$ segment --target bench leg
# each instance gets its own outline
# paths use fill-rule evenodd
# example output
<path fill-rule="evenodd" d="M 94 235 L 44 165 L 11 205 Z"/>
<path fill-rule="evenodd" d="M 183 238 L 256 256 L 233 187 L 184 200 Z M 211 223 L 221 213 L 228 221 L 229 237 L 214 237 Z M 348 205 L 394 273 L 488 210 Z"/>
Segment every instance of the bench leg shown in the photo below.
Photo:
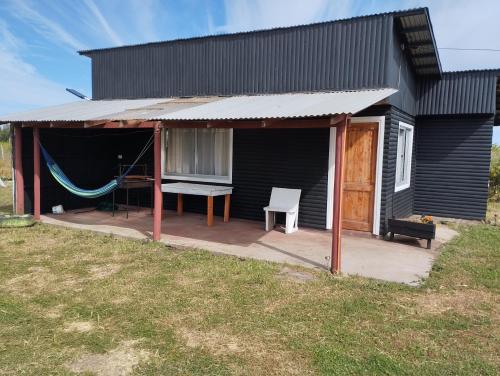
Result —
<path fill-rule="evenodd" d="M 427 239 L 427 249 L 431 249 L 431 239 Z"/>
<path fill-rule="evenodd" d="M 225 196 L 224 209 L 224 222 L 229 222 L 230 214 L 230 194 L 226 194 Z"/>
<path fill-rule="evenodd" d="M 390 235 L 390 241 L 393 241 L 394 239 L 394 232 L 391 232 Z"/>
<path fill-rule="evenodd" d="M 183 194 L 179 193 L 177 197 L 177 213 L 178 215 L 182 215 L 183 213 Z"/>
<path fill-rule="evenodd" d="M 213 226 L 213 196 L 207 196 L 207 225 L 209 226 Z"/>
<path fill-rule="evenodd" d="M 270 231 L 274 228 L 275 224 L 275 212 L 267 211 L 265 211 L 265 228 L 266 232 Z"/>
<path fill-rule="evenodd" d="M 298 213 L 286 213 L 285 233 L 288 234 L 292 233 L 298 230 L 297 223 L 298 217 Z"/>

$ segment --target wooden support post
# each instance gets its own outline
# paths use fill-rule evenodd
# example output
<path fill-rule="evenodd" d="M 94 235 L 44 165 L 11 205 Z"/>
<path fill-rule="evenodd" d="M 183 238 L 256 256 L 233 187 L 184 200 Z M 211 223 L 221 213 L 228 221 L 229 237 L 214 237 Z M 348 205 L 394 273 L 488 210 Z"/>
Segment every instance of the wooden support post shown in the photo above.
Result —
<path fill-rule="evenodd" d="M 15 165 L 15 212 L 20 215 L 24 214 L 24 180 L 22 162 L 22 126 L 15 126 L 14 131 L 14 137 L 15 159 L 14 161 Z"/>
<path fill-rule="evenodd" d="M 177 198 L 177 213 L 178 215 L 182 215 L 183 213 L 183 195 L 182 193 L 178 193 Z"/>
<path fill-rule="evenodd" d="M 39 128 L 35 126 L 33 129 L 33 144 L 34 166 L 34 217 L 35 220 L 40 220 L 40 155 L 39 132 Z"/>
<path fill-rule="evenodd" d="M 230 199 L 231 195 L 230 194 L 226 194 L 225 196 L 224 211 L 224 222 L 229 222 L 230 214 Z"/>
<path fill-rule="evenodd" d="M 162 207 L 162 198 L 163 200 L 161 189 L 161 130 L 159 125 L 155 125 L 154 130 L 154 200 L 153 233 L 153 241 L 159 241 L 161 236 Z"/>
<path fill-rule="evenodd" d="M 207 225 L 209 226 L 213 226 L 213 222 L 214 218 L 213 217 L 213 196 L 207 196 Z"/>
<path fill-rule="evenodd" d="M 331 272 L 335 274 L 340 273 L 341 269 L 341 243 L 342 221 L 342 210 L 343 190 L 344 168 L 345 150 L 347 126 L 350 124 L 350 117 L 347 117 L 345 121 L 336 127 L 336 138 L 335 161 L 335 174 L 333 198 L 333 211 L 332 234 Z"/>

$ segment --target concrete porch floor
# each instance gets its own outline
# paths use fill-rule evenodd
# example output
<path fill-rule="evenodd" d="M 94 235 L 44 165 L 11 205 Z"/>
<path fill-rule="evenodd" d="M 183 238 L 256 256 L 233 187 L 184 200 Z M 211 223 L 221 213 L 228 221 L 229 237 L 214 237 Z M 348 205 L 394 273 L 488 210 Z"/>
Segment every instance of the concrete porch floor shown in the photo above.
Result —
<path fill-rule="evenodd" d="M 234 219 L 225 224 L 220 217 L 215 217 L 213 228 L 206 226 L 206 215 L 189 213 L 179 216 L 174 212 L 168 211 L 162 223 L 162 234 L 161 241 L 169 245 L 180 247 L 191 247 L 234 256 L 298 265 L 306 267 L 328 270 L 331 250 L 331 231 L 300 228 L 298 232 L 286 235 L 278 228 L 270 232 L 265 232 L 263 222 Z M 437 253 L 436 248 L 445 241 L 451 239 L 453 232 L 443 231 L 445 236 L 434 240 L 432 250 L 425 249 L 425 241 L 399 237 L 397 242 L 390 242 L 374 238 L 368 234 L 345 232 L 343 236 L 342 273 L 414 285 L 419 283 L 421 279 L 427 277 Z M 109 212 L 89 211 L 80 210 L 57 215 L 42 215 L 42 222 L 68 227 L 95 231 L 138 239 L 146 239 L 151 237 L 152 225 L 152 217 L 148 209 L 137 211 L 131 211 L 127 220 L 124 212 L 117 212 L 114 217 Z"/>

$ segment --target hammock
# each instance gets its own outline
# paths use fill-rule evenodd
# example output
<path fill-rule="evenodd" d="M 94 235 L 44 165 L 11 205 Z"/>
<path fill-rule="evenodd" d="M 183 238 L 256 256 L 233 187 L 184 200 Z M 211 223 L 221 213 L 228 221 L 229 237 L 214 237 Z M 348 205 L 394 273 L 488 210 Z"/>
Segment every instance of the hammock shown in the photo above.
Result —
<path fill-rule="evenodd" d="M 40 143 L 40 147 L 47 166 L 52 175 L 58 183 L 74 195 L 85 198 L 95 198 L 107 195 L 117 188 L 121 182 L 130 172 L 140 159 L 146 152 L 152 144 L 153 135 L 148 141 L 136 159 L 123 174 L 111 181 L 102 187 L 91 190 L 82 189 L 74 185 L 49 154 L 45 148 Z"/>

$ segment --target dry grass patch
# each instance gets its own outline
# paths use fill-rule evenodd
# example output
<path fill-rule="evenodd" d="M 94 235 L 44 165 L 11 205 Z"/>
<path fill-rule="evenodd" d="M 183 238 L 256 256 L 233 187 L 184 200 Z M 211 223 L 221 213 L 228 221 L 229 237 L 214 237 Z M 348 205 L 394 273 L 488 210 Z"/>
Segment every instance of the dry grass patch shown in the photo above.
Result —
<path fill-rule="evenodd" d="M 117 264 L 106 264 L 104 265 L 96 265 L 90 266 L 89 270 L 91 275 L 90 279 L 94 280 L 103 279 L 108 277 L 116 273 L 121 269 L 121 265 Z"/>
<path fill-rule="evenodd" d="M 477 314 L 481 312 L 478 308 L 483 307 L 487 307 L 495 305 L 498 306 L 500 302 L 499 296 L 487 291 L 475 290 L 458 290 L 446 293 L 430 291 L 415 298 L 407 298 L 412 302 L 416 314 L 426 314 L 439 315 L 448 312 L 454 312 L 468 316 Z M 497 311 L 493 317 L 498 318 L 499 313 Z"/>
<path fill-rule="evenodd" d="M 117 347 L 104 354 L 86 354 L 71 362 L 66 365 L 69 370 L 76 373 L 91 373 L 100 376 L 126 376 L 131 374 L 135 366 L 142 362 L 147 361 L 150 357 L 150 351 L 135 348 L 139 341 L 124 341 Z"/>
<path fill-rule="evenodd" d="M 317 279 L 317 277 L 313 274 L 309 272 L 303 271 L 299 271 L 286 266 L 282 268 L 278 274 L 278 277 L 281 279 L 290 281 L 294 282 L 303 283 Z"/>
<path fill-rule="evenodd" d="M 275 335 L 269 336 L 264 340 L 256 336 L 252 337 L 244 335 L 237 335 L 229 333 L 225 328 L 212 329 L 207 331 L 182 327 L 175 329 L 187 347 L 201 349 L 206 351 L 218 357 L 227 358 L 231 358 L 236 357 L 244 360 L 244 366 L 239 366 L 237 362 L 234 362 L 231 367 L 236 374 L 247 374 L 258 375 L 262 374 L 281 375 L 302 375 L 313 374 L 304 357 L 297 353 L 284 349 L 282 345 L 276 341 Z"/>
<path fill-rule="evenodd" d="M 74 274 L 66 273 L 62 274 L 57 274 L 44 267 L 30 267 L 28 272 L 7 280 L 4 284 L 3 289 L 8 292 L 25 297 L 30 297 L 38 295 L 43 295 L 49 293 L 55 293 L 70 289 L 74 292 L 82 291 L 82 284 L 86 280 Z"/>
<path fill-rule="evenodd" d="M 94 329 L 94 325 L 92 322 L 86 321 L 72 321 L 74 322 L 69 322 L 64 324 L 63 331 L 66 332 L 70 332 L 85 333 L 89 332 Z"/>

